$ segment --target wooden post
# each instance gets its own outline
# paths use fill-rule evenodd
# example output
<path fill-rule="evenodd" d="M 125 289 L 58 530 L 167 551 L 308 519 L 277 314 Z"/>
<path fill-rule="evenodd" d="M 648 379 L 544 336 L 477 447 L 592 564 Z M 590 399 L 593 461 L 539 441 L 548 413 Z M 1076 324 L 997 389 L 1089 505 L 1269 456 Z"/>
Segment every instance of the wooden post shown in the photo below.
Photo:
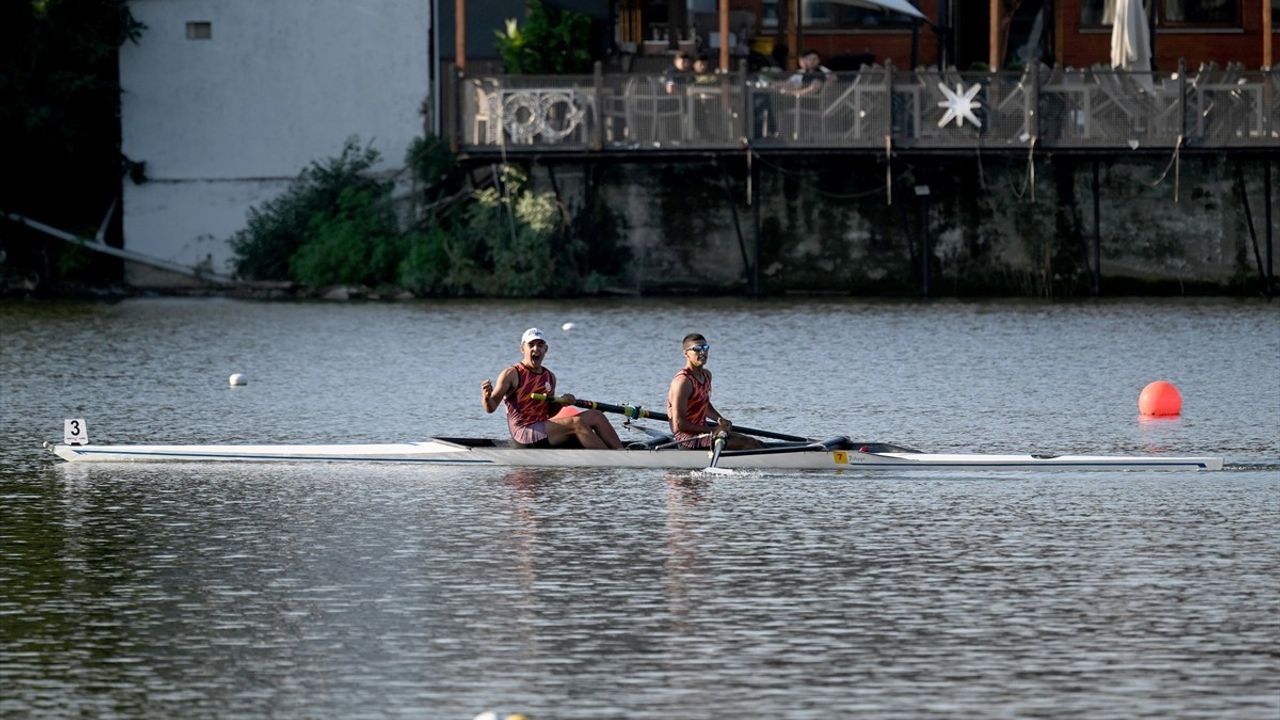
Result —
<path fill-rule="evenodd" d="M 719 32 L 720 40 L 719 63 L 719 69 L 721 73 L 726 73 L 730 72 L 729 31 L 730 26 L 729 19 L 729 0 L 719 0 Z"/>
<path fill-rule="evenodd" d="M 1272 5 L 1270 0 L 1263 0 L 1262 5 L 1262 27 L 1263 49 L 1263 66 L 1269 68 L 1272 66 L 1272 50 L 1273 28 Z"/>
<path fill-rule="evenodd" d="M 1000 42 L 1001 8 L 1002 4 L 1001 0 L 990 0 L 989 23 L 989 69 L 993 72 L 998 71 L 1000 66 Z"/>
<path fill-rule="evenodd" d="M 466 24 L 465 20 L 466 0 L 455 0 L 455 65 L 459 72 L 465 71 L 466 59 L 466 43 L 465 38 Z"/>

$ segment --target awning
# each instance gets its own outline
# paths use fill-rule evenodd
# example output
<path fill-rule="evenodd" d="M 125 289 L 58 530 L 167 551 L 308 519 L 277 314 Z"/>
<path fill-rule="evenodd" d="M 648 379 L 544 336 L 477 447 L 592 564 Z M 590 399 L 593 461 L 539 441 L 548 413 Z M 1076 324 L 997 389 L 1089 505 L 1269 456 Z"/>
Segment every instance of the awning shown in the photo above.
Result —
<path fill-rule="evenodd" d="M 903 14 L 923 20 L 928 20 L 925 16 L 907 0 L 821 0 L 826 2 L 874 10 L 879 10 Z"/>

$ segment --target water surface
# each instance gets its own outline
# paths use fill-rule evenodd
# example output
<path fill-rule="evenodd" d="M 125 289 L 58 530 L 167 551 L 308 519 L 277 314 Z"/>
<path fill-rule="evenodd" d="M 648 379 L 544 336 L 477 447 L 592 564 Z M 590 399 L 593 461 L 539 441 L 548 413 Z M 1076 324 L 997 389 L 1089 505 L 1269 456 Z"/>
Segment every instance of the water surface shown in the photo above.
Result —
<path fill-rule="evenodd" d="M 540 303 L 302 304 L 158 299 L 106 304 L 0 303 L 0 716 L 469 718 L 488 708 L 548 718 L 891 717 L 1276 717 L 1280 706 L 1280 312 L 1259 302 L 1123 301 L 1079 304 L 671 301 Z M 601 400 L 661 407 L 686 331 L 699 330 L 711 339 L 716 405 L 739 423 L 813 435 L 847 434 L 939 451 L 1219 454 L 1232 466 L 1222 473 L 743 473 L 723 479 L 687 473 L 322 465 L 92 467 L 62 464 L 38 446 L 60 437 L 63 417 L 87 417 L 94 442 L 281 442 L 396 441 L 438 434 L 500 435 L 504 421 L 479 409 L 479 382 L 518 358 L 518 334 L 531 324 L 553 332 L 549 362 L 565 391 Z M 1140 422 L 1135 398 L 1146 381 L 1171 379 L 1185 395 L 1181 419 Z M 248 374 L 249 386 L 228 388 L 230 373 Z"/>

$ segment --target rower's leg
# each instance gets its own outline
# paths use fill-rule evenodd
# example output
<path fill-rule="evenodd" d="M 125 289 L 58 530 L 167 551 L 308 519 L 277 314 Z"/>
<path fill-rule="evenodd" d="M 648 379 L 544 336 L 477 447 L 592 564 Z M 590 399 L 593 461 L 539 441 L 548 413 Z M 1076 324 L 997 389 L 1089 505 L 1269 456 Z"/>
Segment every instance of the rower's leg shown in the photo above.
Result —
<path fill-rule="evenodd" d="M 619 449 L 623 446 L 619 437 L 606 416 L 598 410 L 586 410 L 577 416 L 609 449 Z"/>
<path fill-rule="evenodd" d="M 619 437 L 603 413 L 596 410 L 586 410 L 570 417 L 551 418 L 547 425 L 549 442 L 554 446 L 563 442 L 563 438 L 571 435 L 576 436 L 583 448 L 592 449 L 618 449 L 623 447 Z"/>
<path fill-rule="evenodd" d="M 732 450 L 755 449 L 763 447 L 763 443 L 755 437 L 739 433 L 730 432 L 724 449 Z"/>
<path fill-rule="evenodd" d="M 547 430 L 549 443 L 554 447 L 561 444 L 570 437 L 576 437 L 583 448 L 588 449 L 603 449 L 607 447 L 602 439 L 597 436 L 588 425 L 581 421 L 582 414 L 569 417 L 553 418 L 547 421 Z"/>

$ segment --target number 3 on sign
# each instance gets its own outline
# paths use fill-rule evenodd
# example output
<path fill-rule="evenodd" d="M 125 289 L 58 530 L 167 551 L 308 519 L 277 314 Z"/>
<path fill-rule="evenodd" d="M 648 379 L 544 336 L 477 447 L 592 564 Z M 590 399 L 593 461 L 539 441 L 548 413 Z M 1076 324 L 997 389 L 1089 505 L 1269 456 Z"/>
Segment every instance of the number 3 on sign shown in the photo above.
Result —
<path fill-rule="evenodd" d="M 64 444 L 69 445 L 83 445 L 88 444 L 87 430 L 87 426 L 84 419 L 64 419 Z"/>

